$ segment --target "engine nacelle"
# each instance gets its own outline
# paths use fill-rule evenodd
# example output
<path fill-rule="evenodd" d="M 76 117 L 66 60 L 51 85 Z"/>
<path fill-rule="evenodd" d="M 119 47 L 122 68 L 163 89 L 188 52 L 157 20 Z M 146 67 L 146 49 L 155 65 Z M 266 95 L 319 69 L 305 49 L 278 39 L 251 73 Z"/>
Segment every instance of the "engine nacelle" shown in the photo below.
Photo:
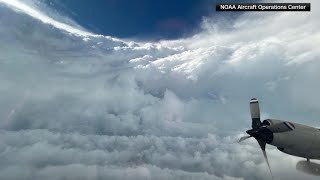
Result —
<path fill-rule="evenodd" d="M 266 126 L 271 126 L 277 124 L 283 123 L 285 121 L 274 119 L 266 119 L 261 123 Z"/>
<path fill-rule="evenodd" d="M 278 133 L 292 131 L 294 128 L 295 130 L 295 125 L 289 122 L 279 120 L 271 119 L 267 119 L 265 120 L 264 120 L 262 124 L 265 126 L 267 126 L 268 129 L 274 133 Z"/>

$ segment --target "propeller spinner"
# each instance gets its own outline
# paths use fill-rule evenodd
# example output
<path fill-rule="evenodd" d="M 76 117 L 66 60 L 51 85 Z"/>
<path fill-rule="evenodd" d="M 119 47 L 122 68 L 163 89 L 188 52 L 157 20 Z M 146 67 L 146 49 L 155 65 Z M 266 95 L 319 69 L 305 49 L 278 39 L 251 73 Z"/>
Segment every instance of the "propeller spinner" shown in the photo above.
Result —
<path fill-rule="evenodd" d="M 256 98 L 252 98 L 250 101 L 250 109 L 252 121 L 252 129 L 246 131 L 247 134 L 249 134 L 249 136 L 245 136 L 240 138 L 239 142 L 243 141 L 249 138 L 254 137 L 257 141 L 263 153 L 265 160 L 266 161 L 271 175 L 273 180 L 272 170 L 271 172 L 271 170 L 268 159 L 265 149 L 267 143 L 271 143 L 273 138 L 273 132 L 271 131 L 266 127 L 262 125 L 260 118 L 260 112 L 259 103 L 257 99 Z"/>

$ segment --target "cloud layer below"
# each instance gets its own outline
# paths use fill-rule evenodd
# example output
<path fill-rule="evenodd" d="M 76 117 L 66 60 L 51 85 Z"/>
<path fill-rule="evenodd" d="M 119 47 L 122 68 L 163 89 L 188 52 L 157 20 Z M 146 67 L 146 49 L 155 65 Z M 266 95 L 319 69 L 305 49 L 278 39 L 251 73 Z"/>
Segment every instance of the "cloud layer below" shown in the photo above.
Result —
<path fill-rule="evenodd" d="M 0 55 L 0 127 L 0 176 L 5 179 L 219 179 L 270 179 L 269 172 L 257 144 L 252 139 L 240 144 L 236 143 L 245 130 L 250 127 L 248 100 L 253 96 L 260 98 L 263 118 L 271 117 L 319 126 L 320 106 L 318 102 L 320 87 L 318 82 L 320 62 L 317 48 L 320 43 L 319 23 L 319 12 L 315 11 L 308 12 L 246 13 L 233 22 L 222 19 L 216 20 L 209 18 L 204 19 L 202 32 L 190 38 L 171 41 L 149 42 L 135 42 L 106 36 L 96 35 L 54 19 L 40 11 L 36 3 L 23 4 L 19 1 L 0 1 Z M 268 147 L 268 153 L 274 176 L 278 179 L 317 179 L 315 177 L 297 172 L 295 166 L 300 159 L 283 154 L 273 147 Z M 315 1 L 311 4 L 315 6 L 319 3 Z"/>

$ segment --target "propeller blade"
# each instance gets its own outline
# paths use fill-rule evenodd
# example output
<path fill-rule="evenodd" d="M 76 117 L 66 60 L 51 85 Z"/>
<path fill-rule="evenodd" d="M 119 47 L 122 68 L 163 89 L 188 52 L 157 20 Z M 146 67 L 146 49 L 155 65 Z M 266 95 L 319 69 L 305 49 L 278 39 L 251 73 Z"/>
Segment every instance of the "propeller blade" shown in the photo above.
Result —
<path fill-rule="evenodd" d="M 252 98 L 250 101 L 250 110 L 252 121 L 252 129 L 246 131 L 246 133 L 250 135 L 251 136 L 244 136 L 239 139 L 239 142 L 241 142 L 251 137 L 254 137 L 257 141 L 263 153 L 264 157 L 265 160 L 268 166 L 272 179 L 274 179 L 270 166 L 267 155 L 265 150 L 266 146 L 266 143 L 270 144 L 272 142 L 273 138 L 273 131 L 262 125 L 260 118 L 260 112 L 259 103 L 257 99 L 256 98 Z M 292 125 L 290 126 L 287 124 L 283 124 L 291 128 Z"/>
<path fill-rule="evenodd" d="M 265 150 L 266 144 L 266 143 L 261 140 L 257 139 L 258 142 L 260 146 L 264 156 L 264 158 L 267 163 L 270 173 L 272 177 L 272 179 L 274 179 L 270 166 L 267 155 Z"/>
<path fill-rule="evenodd" d="M 256 98 L 252 98 L 250 101 L 250 110 L 252 121 L 252 128 L 255 129 L 261 126 L 260 116 L 260 112 L 259 103 L 257 99 Z"/>
<path fill-rule="evenodd" d="M 238 142 L 239 143 L 247 139 L 253 137 L 251 136 L 244 136 L 240 138 Z"/>

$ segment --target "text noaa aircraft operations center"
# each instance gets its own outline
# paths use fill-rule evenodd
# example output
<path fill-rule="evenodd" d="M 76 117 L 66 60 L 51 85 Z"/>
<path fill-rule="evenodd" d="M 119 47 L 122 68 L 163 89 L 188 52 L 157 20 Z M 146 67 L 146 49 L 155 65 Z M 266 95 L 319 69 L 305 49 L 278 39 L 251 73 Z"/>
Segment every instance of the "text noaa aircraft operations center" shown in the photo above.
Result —
<path fill-rule="evenodd" d="M 217 4 L 216 6 L 216 10 L 219 11 L 310 11 L 310 3 L 291 3 L 293 4 L 287 3 L 244 3 L 234 4 L 230 4 L 224 3 L 226 4 Z"/>

